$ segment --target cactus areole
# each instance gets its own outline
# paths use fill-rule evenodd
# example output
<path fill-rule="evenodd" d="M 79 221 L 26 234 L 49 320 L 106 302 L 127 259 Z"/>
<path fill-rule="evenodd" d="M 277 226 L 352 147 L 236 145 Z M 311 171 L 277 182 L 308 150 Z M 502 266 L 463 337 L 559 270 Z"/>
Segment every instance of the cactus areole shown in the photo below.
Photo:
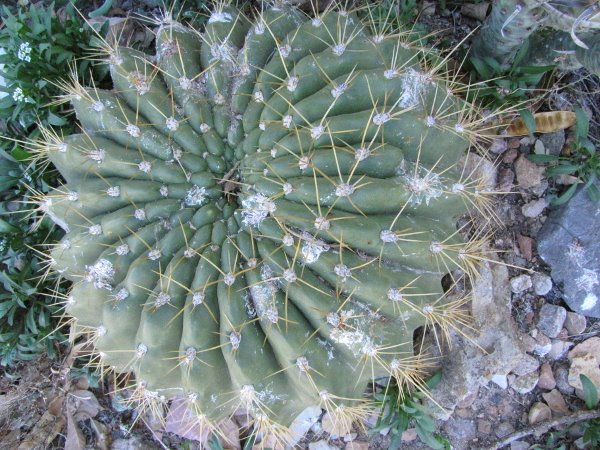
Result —
<path fill-rule="evenodd" d="M 255 428 L 285 440 L 288 425 L 308 405 L 319 405 L 340 420 L 354 420 L 369 410 L 362 394 L 369 380 L 390 374 L 403 382 L 419 382 L 421 362 L 413 350 L 413 332 L 421 326 L 462 327 L 465 321 L 459 302 L 447 298 L 440 281 L 445 274 L 458 269 L 468 272 L 475 258 L 472 242 L 462 240 L 455 222 L 480 195 L 476 182 L 456 164 L 470 144 L 473 108 L 453 94 L 457 85 L 444 74 L 445 66 L 403 35 L 386 33 L 385 25 L 364 26 L 355 13 L 333 9 L 311 16 L 279 3 L 248 18 L 232 6 L 219 5 L 200 34 L 167 17 L 156 31 L 156 57 L 113 44 L 101 49 L 114 81 L 113 92 L 66 83 L 64 99 L 71 102 L 81 124 L 81 134 L 47 140 L 47 154 L 67 182 L 40 200 L 40 208 L 67 232 L 51 253 L 53 267 L 74 283 L 65 304 L 76 330 L 92 336 L 98 364 L 120 373 L 134 372 L 137 398 L 144 403 L 183 397 L 199 425 L 210 426 L 240 409 L 247 412 Z"/>

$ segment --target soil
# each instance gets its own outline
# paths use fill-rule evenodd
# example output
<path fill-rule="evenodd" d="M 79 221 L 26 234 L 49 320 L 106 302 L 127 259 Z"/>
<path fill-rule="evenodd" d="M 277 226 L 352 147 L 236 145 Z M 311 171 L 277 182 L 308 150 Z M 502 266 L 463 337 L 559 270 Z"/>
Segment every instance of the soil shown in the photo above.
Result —
<path fill-rule="evenodd" d="M 65 353 L 62 357 L 52 361 L 44 357 L 0 369 L 0 450 L 44 448 L 155 449 L 200 449 L 200 443 L 162 432 L 160 422 L 148 414 L 139 414 L 120 401 L 121 393 L 113 391 L 110 375 L 100 385 L 91 374 L 79 368 L 80 364 Z M 505 194 L 498 196 L 496 211 L 503 225 L 495 230 L 492 243 L 500 258 L 509 268 L 511 278 L 530 272 L 549 275 L 549 270 L 536 254 L 535 240 L 548 212 L 548 207 L 534 217 L 524 217 L 522 211 L 524 205 L 562 187 L 553 180 L 544 179 L 540 187 L 533 189 L 522 189 L 516 186 L 515 161 L 520 155 L 532 152 L 537 137 L 508 138 L 506 151 L 488 156 L 495 162 L 500 185 Z M 438 429 L 456 449 L 490 448 L 500 439 L 516 431 L 530 427 L 528 413 L 535 402 L 541 401 L 544 390 L 537 387 L 527 394 L 519 394 L 512 388 L 489 383 L 457 407 L 449 420 L 437 422 Z M 567 109 L 578 103 L 588 110 L 592 119 L 591 135 L 597 144 L 600 134 L 599 79 L 587 76 L 582 71 L 557 77 L 555 86 L 539 107 L 546 110 Z M 436 10 L 420 17 L 419 22 L 429 29 L 439 31 L 436 38 L 444 45 L 453 45 L 461 41 L 481 23 L 476 20 L 462 15 L 458 5 L 447 2 L 448 10 Z M 317 422 L 299 446 L 314 449 L 340 448 L 358 448 L 387 449 L 390 445 L 390 436 L 355 427 L 349 437 L 332 440 Z M 531 289 L 512 296 L 512 313 L 521 334 L 529 336 L 534 335 L 541 306 L 546 303 L 567 307 L 561 300 L 560 286 L 555 286 L 545 296 L 535 295 Z M 574 344 L 600 334 L 600 322 L 588 319 L 585 331 L 578 336 L 563 337 Z M 97 407 L 91 399 L 81 400 L 72 417 L 68 417 L 69 399 L 76 391 L 80 396 L 87 392 L 99 401 Z M 559 368 L 569 364 L 564 357 L 556 359 L 534 356 L 540 364 L 549 363 L 556 378 Z M 413 449 L 427 448 L 411 430 L 406 434 L 402 448 Z M 562 392 L 571 413 L 584 409 L 583 402 L 575 395 Z M 562 438 L 568 449 L 581 434 L 581 428 L 574 427 Z M 112 12 L 118 15 L 127 10 L 131 2 L 116 2 Z M 529 436 L 523 440 L 530 445 L 545 442 L 546 436 Z M 151 14 L 156 11 L 151 7 L 136 3 L 137 7 Z M 85 414 L 85 408 L 98 411 L 97 415 Z M 572 131 L 566 130 L 566 140 L 571 139 Z M 75 443 L 81 447 L 68 447 Z"/>

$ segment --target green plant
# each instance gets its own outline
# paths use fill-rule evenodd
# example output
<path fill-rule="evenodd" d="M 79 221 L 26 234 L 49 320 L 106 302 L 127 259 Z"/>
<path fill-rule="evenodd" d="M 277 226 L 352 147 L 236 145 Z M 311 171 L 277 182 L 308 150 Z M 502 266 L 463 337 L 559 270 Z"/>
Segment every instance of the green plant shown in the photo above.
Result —
<path fill-rule="evenodd" d="M 249 20 L 232 5 L 217 4 L 201 36 L 167 16 L 158 23 L 155 60 L 138 51 L 105 42 L 100 51 L 109 67 L 115 91 L 83 87 L 74 72 L 64 85 L 63 101 L 71 103 L 85 132 L 64 137 L 47 132 L 37 157 L 51 160 L 67 182 L 38 200 L 39 209 L 67 231 L 48 259 L 54 270 L 75 284 L 63 300 L 67 313 L 73 316 L 74 333 L 89 336 L 97 351 L 93 359 L 99 368 L 136 373 L 134 401 L 159 411 L 170 398 L 184 395 L 199 427 L 210 428 L 240 408 L 246 411 L 258 437 L 289 441 L 289 424 L 304 407 L 318 403 L 338 421 L 352 421 L 368 414 L 371 405 L 361 396 L 368 381 L 386 374 L 404 384 L 418 382 L 423 362 L 413 349 L 413 332 L 420 327 L 434 328 L 439 339 L 453 328 L 463 333 L 468 326 L 467 295 L 447 296 L 440 279 L 449 272 L 451 282 L 476 273 L 485 239 L 463 237 L 455 222 L 473 206 L 490 215 L 490 196 L 480 179 L 457 163 L 471 143 L 476 145 L 480 121 L 477 109 L 452 93 L 459 88 L 442 58 L 431 64 L 431 50 L 412 43 L 405 35 L 387 34 L 384 22 L 365 27 L 352 11 L 332 7 L 310 18 L 279 1 Z"/>
<path fill-rule="evenodd" d="M 600 155 L 588 137 L 589 129 L 589 120 L 582 108 L 576 108 L 575 139 L 567 156 L 551 155 L 527 155 L 528 159 L 534 162 L 549 165 L 545 172 L 546 176 L 553 177 L 566 175 L 575 177 L 575 181 L 565 191 L 551 199 L 551 204 L 558 205 L 566 203 L 575 193 L 580 184 L 594 203 L 600 200 L 600 190 L 595 182 L 600 175 Z"/>
<path fill-rule="evenodd" d="M 8 122 L 10 136 L 20 138 L 36 131 L 36 124 L 64 127 L 67 134 L 73 131 L 68 115 L 68 110 L 64 105 L 50 104 L 59 91 L 54 83 L 64 76 L 66 66 L 76 60 L 78 71 L 82 78 L 89 79 L 92 61 L 85 57 L 93 34 L 74 9 L 70 2 L 65 9 L 64 19 L 56 15 L 53 3 L 46 7 L 41 4 L 32 4 L 27 8 L 20 8 L 13 14 L 7 6 L 2 6 L 1 13 L 3 25 L 0 29 L 0 47 L 4 48 L 6 53 L 0 56 L 0 64 L 4 64 L 4 68 L 0 72 L 7 82 L 7 86 L 0 86 L 0 90 L 9 94 L 0 100 L 0 119 Z M 100 81 L 102 75 L 97 73 L 96 80 Z"/>
<path fill-rule="evenodd" d="M 447 450 L 451 448 L 448 439 L 436 433 L 436 425 L 427 407 L 422 404 L 422 400 L 429 397 L 428 391 L 437 385 L 441 377 L 441 372 L 437 372 L 428 380 L 420 385 L 418 389 L 407 389 L 407 386 L 399 385 L 396 380 L 391 380 L 382 392 L 375 393 L 374 398 L 382 412 L 375 427 L 371 432 L 376 433 L 389 427 L 390 442 L 389 449 L 394 450 L 401 448 L 402 442 L 402 435 L 410 426 L 414 426 L 421 441 L 433 449 Z"/>

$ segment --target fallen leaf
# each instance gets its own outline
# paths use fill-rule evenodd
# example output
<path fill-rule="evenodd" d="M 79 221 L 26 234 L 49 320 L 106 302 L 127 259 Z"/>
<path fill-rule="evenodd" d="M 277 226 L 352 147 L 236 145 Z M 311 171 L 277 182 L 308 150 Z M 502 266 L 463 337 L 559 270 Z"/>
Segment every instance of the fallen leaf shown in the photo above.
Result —
<path fill-rule="evenodd" d="M 535 133 L 549 133 L 568 128 L 574 125 L 576 120 L 576 113 L 569 111 L 552 111 L 533 114 L 536 126 Z M 502 134 L 505 136 L 525 136 L 530 134 L 522 118 L 518 118 L 514 120 L 504 124 L 508 126 Z"/>

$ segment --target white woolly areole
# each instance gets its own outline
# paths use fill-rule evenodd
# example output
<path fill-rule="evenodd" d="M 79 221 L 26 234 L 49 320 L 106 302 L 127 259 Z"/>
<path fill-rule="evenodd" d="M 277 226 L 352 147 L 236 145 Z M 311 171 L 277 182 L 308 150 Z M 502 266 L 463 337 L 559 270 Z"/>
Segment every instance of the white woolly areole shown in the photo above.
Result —
<path fill-rule="evenodd" d="M 287 81 L 286 86 L 288 91 L 292 92 L 296 90 L 297 86 L 298 86 L 299 78 L 295 76 L 291 76 Z"/>
<path fill-rule="evenodd" d="M 160 195 L 164 197 L 168 197 L 169 193 L 168 187 L 164 185 L 160 187 L 159 190 Z"/>
<path fill-rule="evenodd" d="M 185 355 L 184 360 L 185 364 L 189 365 L 192 364 L 195 359 L 197 355 L 197 350 L 193 347 L 188 347 L 185 351 Z"/>
<path fill-rule="evenodd" d="M 257 258 L 251 258 L 247 260 L 247 267 L 250 268 L 254 268 L 257 266 L 258 262 Z"/>
<path fill-rule="evenodd" d="M 105 336 L 107 332 L 107 328 L 102 325 L 101 325 L 96 328 L 96 335 L 100 337 Z"/>
<path fill-rule="evenodd" d="M 428 127 L 432 127 L 435 126 L 436 122 L 436 119 L 432 116 L 427 116 L 425 120 L 426 124 Z"/>
<path fill-rule="evenodd" d="M 95 101 L 92 105 L 92 109 L 97 112 L 102 112 L 100 111 L 104 110 L 104 104 L 101 102 L 103 101 L 97 100 L 99 101 Z"/>
<path fill-rule="evenodd" d="M 302 356 L 297 358 L 296 362 L 296 366 L 300 372 L 306 373 L 310 370 L 310 366 L 306 357 Z"/>
<path fill-rule="evenodd" d="M 194 257 L 196 253 L 194 249 L 189 247 L 187 247 L 183 254 L 184 257 L 189 259 L 190 258 Z"/>
<path fill-rule="evenodd" d="M 146 345 L 142 343 L 141 343 L 137 346 L 136 353 L 136 357 L 140 358 L 144 356 L 147 353 L 148 349 Z"/>
<path fill-rule="evenodd" d="M 183 201 L 184 205 L 189 206 L 198 206 L 202 204 L 206 198 L 206 190 L 204 187 L 200 187 L 195 185 L 187 191 Z"/>
<path fill-rule="evenodd" d="M 382 230 L 380 233 L 380 238 L 383 242 L 388 243 L 396 242 L 399 238 L 392 230 Z"/>
<path fill-rule="evenodd" d="M 347 197 L 353 194 L 355 190 L 354 186 L 348 183 L 343 183 L 336 186 L 335 192 L 336 196 L 341 197 Z"/>
<path fill-rule="evenodd" d="M 318 139 L 325 131 L 325 127 L 321 126 L 323 125 L 319 125 L 314 127 L 310 129 L 311 138 L 314 139 Z"/>
<path fill-rule="evenodd" d="M 145 220 L 146 218 L 146 214 L 144 210 L 140 208 L 141 209 L 137 209 L 134 211 L 134 215 L 135 219 L 140 220 Z"/>
<path fill-rule="evenodd" d="M 151 260 L 155 260 L 159 259 L 162 255 L 161 251 L 158 249 L 152 249 L 148 254 L 148 258 Z"/>
<path fill-rule="evenodd" d="M 388 69 L 384 71 L 384 77 L 387 79 L 391 79 L 399 77 L 400 73 L 395 69 Z"/>
<path fill-rule="evenodd" d="M 284 194 L 287 195 L 291 194 L 293 192 L 293 188 L 291 184 L 289 183 L 285 183 L 282 187 Z"/>
<path fill-rule="evenodd" d="M 465 129 L 463 125 L 459 123 L 455 124 L 454 128 L 457 133 L 464 133 Z"/>
<path fill-rule="evenodd" d="M 339 43 L 332 47 L 332 51 L 334 55 L 339 56 L 340 56 L 345 52 L 346 48 L 346 44 L 342 43 Z"/>
<path fill-rule="evenodd" d="M 199 128 L 200 128 L 201 133 L 207 133 L 211 128 L 208 124 L 204 123 L 202 123 Z"/>
<path fill-rule="evenodd" d="M 258 125 L 259 129 L 263 131 L 265 131 L 266 127 L 266 123 L 264 121 L 260 121 Z"/>
<path fill-rule="evenodd" d="M 192 304 L 195 306 L 197 306 L 203 303 L 205 299 L 205 295 L 204 292 L 195 292 L 192 296 Z"/>
<path fill-rule="evenodd" d="M 111 197 L 119 197 L 120 193 L 120 187 L 118 186 L 112 186 L 107 189 L 107 195 Z"/>
<path fill-rule="evenodd" d="M 258 22 L 254 28 L 254 33 L 258 35 L 262 35 L 265 31 L 265 26 L 263 22 Z"/>
<path fill-rule="evenodd" d="M 320 27 L 323 23 L 322 19 L 318 17 L 316 17 L 311 20 L 311 22 L 312 26 L 316 27 Z"/>
<path fill-rule="evenodd" d="M 128 298 L 130 294 L 129 295 L 129 291 L 125 288 L 121 288 L 114 296 L 115 301 L 120 302 Z"/>
<path fill-rule="evenodd" d="M 147 161 L 143 161 L 138 164 L 138 169 L 143 172 L 146 173 L 150 173 L 152 166 L 151 162 Z"/>
<path fill-rule="evenodd" d="M 116 272 L 111 262 L 105 259 L 101 259 L 91 266 L 86 266 L 87 273 L 85 279 L 89 282 L 93 284 L 96 289 L 103 289 L 112 290 L 112 280 Z"/>
<path fill-rule="evenodd" d="M 351 277 L 352 275 L 351 270 L 344 264 L 337 264 L 334 268 L 334 273 L 338 276 L 342 278 L 344 280 Z"/>
<path fill-rule="evenodd" d="M 178 80 L 180 88 L 184 90 L 190 90 L 192 87 L 192 80 L 184 76 L 183 76 L 178 79 Z"/>
<path fill-rule="evenodd" d="M 443 247 L 441 243 L 437 241 L 432 241 L 430 244 L 429 249 L 431 253 L 436 254 L 440 253 L 443 251 Z"/>
<path fill-rule="evenodd" d="M 289 115 L 285 115 L 282 119 L 282 123 L 284 127 L 288 129 L 292 127 L 291 126 L 293 122 L 293 116 Z"/>
<path fill-rule="evenodd" d="M 455 193 L 461 192 L 465 190 L 465 185 L 461 183 L 456 183 L 452 185 L 452 192 Z"/>
<path fill-rule="evenodd" d="M 58 151 L 61 153 L 66 153 L 68 147 L 66 143 L 62 142 L 58 145 Z"/>
<path fill-rule="evenodd" d="M 208 24 L 219 22 L 223 23 L 227 23 L 232 21 L 232 16 L 230 13 L 226 12 L 219 11 L 216 11 L 212 12 L 208 20 Z"/>
<path fill-rule="evenodd" d="M 365 147 L 362 147 L 355 149 L 355 160 L 358 161 L 362 161 L 369 157 L 371 153 L 370 149 L 369 149 Z"/>
<path fill-rule="evenodd" d="M 261 193 L 257 193 L 244 199 L 242 202 L 242 220 L 245 225 L 249 226 L 258 227 L 265 218 L 276 211 L 276 207 L 275 202 L 268 197 Z"/>
<path fill-rule="evenodd" d="M 288 283 L 292 283 L 296 281 L 297 280 L 297 276 L 294 270 L 290 268 L 287 268 L 283 273 L 283 277 Z"/>
<path fill-rule="evenodd" d="M 230 333 L 229 338 L 230 343 L 233 349 L 236 350 L 238 349 L 241 342 L 241 334 L 235 331 L 234 331 Z"/>
<path fill-rule="evenodd" d="M 301 249 L 301 253 L 306 264 L 310 264 L 316 262 L 321 254 L 329 250 L 329 245 L 306 232 L 302 235 L 303 243 Z"/>
<path fill-rule="evenodd" d="M 387 293 L 387 296 L 389 300 L 396 302 L 401 301 L 403 300 L 403 296 L 400 289 L 396 288 L 390 288 Z"/>
<path fill-rule="evenodd" d="M 256 91 L 253 95 L 254 102 L 261 103 L 264 101 L 264 96 L 262 92 L 260 91 Z"/>
<path fill-rule="evenodd" d="M 231 271 L 224 276 L 223 281 L 227 286 L 230 286 L 234 284 L 236 278 L 234 274 Z"/>
<path fill-rule="evenodd" d="M 331 93 L 332 97 L 337 98 L 341 96 L 347 89 L 348 87 L 347 83 L 340 83 L 335 86 L 331 91 Z"/>
<path fill-rule="evenodd" d="M 91 235 L 97 236 L 102 234 L 102 230 L 101 225 L 97 224 L 93 225 L 88 228 L 88 233 Z"/>
<path fill-rule="evenodd" d="M 290 45 L 286 44 L 285 45 L 279 46 L 278 49 L 279 53 L 283 58 L 287 58 L 289 55 L 292 49 Z"/>
<path fill-rule="evenodd" d="M 372 120 L 375 125 L 380 126 L 387 122 L 391 119 L 391 115 L 388 113 L 379 113 L 374 115 Z"/>
<path fill-rule="evenodd" d="M 283 236 L 282 240 L 282 244 L 287 247 L 295 245 L 294 244 L 294 239 L 292 235 L 288 234 L 287 234 Z"/>
<path fill-rule="evenodd" d="M 73 191 L 69 191 L 66 197 L 68 201 L 76 201 L 79 199 L 78 194 L 77 192 Z"/>
<path fill-rule="evenodd" d="M 117 246 L 115 250 L 115 253 L 120 256 L 123 256 L 128 254 L 130 250 L 129 245 L 127 244 L 122 244 L 118 246 Z"/>
<path fill-rule="evenodd" d="M 98 148 L 99 149 L 94 149 L 89 151 L 87 154 L 88 157 L 94 161 L 99 164 L 102 163 L 105 158 L 106 153 L 104 149 Z"/>
<path fill-rule="evenodd" d="M 310 165 L 310 157 L 306 156 L 302 156 L 298 161 L 298 165 L 301 170 L 306 170 Z"/>
<path fill-rule="evenodd" d="M 171 299 L 170 295 L 164 292 L 160 292 L 157 296 L 155 300 L 154 305 L 157 309 L 169 303 Z"/>
<path fill-rule="evenodd" d="M 177 130 L 179 126 L 179 122 L 173 117 L 169 117 L 168 119 L 167 117 L 165 124 L 168 130 L 169 129 L 171 131 L 175 131 Z"/>
<path fill-rule="evenodd" d="M 315 220 L 314 225 L 316 229 L 321 230 L 328 230 L 330 227 L 330 221 L 328 220 L 324 217 L 317 217 Z"/>
<path fill-rule="evenodd" d="M 141 131 L 139 127 L 133 124 L 129 124 L 126 126 L 126 130 L 131 136 L 135 137 L 139 137 L 141 135 Z"/>

